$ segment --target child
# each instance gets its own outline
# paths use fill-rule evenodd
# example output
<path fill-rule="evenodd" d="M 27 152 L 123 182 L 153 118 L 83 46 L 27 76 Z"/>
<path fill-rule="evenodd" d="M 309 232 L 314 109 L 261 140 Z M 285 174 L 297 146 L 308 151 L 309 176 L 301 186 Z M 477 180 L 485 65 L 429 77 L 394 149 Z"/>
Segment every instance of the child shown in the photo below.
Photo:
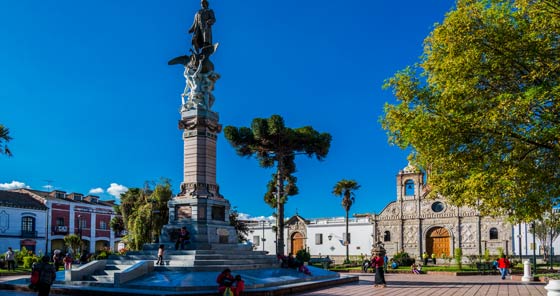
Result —
<path fill-rule="evenodd" d="M 420 273 L 418 269 L 418 264 L 417 266 L 415 262 L 414 264 L 411 265 L 411 269 L 414 274 L 418 274 Z"/>
<path fill-rule="evenodd" d="M 234 293 L 235 291 L 235 296 L 239 296 L 243 295 L 244 287 L 244 282 L 241 277 L 240 275 L 236 275 L 235 278 L 235 288 Z"/>
<path fill-rule="evenodd" d="M 165 246 L 164 244 L 160 244 L 159 248 L 158 249 L 158 261 L 157 259 L 156 265 L 164 265 L 163 258 Z"/>
<path fill-rule="evenodd" d="M 63 260 L 64 264 L 65 271 L 66 270 L 71 270 L 72 266 L 73 259 L 69 253 L 67 253 Z"/>

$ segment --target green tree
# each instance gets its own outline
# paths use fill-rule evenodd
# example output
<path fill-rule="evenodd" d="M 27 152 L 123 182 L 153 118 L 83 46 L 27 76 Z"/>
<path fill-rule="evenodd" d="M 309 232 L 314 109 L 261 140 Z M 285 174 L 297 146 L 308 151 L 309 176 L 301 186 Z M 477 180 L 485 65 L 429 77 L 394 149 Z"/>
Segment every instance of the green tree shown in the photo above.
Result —
<path fill-rule="evenodd" d="M 227 126 L 224 130 L 225 137 L 231 145 L 235 148 L 238 155 L 247 157 L 255 155 L 262 167 L 269 168 L 276 165 L 276 174 L 273 178 L 276 182 L 276 197 L 269 194 L 274 191 L 269 188 L 264 200 L 269 204 L 275 203 L 277 214 L 277 227 L 280 231 L 276 232 L 277 241 L 276 252 L 283 253 L 284 247 L 284 224 L 284 205 L 287 201 L 286 180 L 291 180 L 295 183 L 295 179 L 290 179 L 291 175 L 295 170 L 295 155 L 300 154 L 305 154 L 309 157 L 315 156 L 318 160 L 322 160 L 327 154 L 330 147 L 331 135 L 327 133 L 320 133 L 309 126 L 293 129 L 285 126 L 283 118 L 278 115 L 273 115 L 269 118 L 255 118 L 252 122 L 251 127 L 239 127 Z"/>
<path fill-rule="evenodd" d="M 247 237 L 249 233 L 250 230 L 247 224 L 243 221 L 239 220 L 239 214 L 236 208 L 235 207 L 230 210 L 229 217 L 230 225 L 234 227 L 235 228 L 238 240 L 241 243 L 247 241 Z"/>
<path fill-rule="evenodd" d="M 129 188 L 129 190 L 121 195 L 120 215 L 122 216 L 123 224 L 129 233 L 125 237 L 130 249 L 138 250 L 146 243 L 150 243 L 155 236 L 159 236 L 162 228 L 168 222 L 169 212 L 167 206 L 167 202 L 171 199 L 172 193 L 169 179 L 162 179 L 160 183 L 156 184 L 153 190 L 151 189 L 150 182 L 146 182 L 144 189 L 136 188 Z"/>
<path fill-rule="evenodd" d="M 12 154 L 7 145 L 7 141 L 8 142 L 12 139 L 9 134 L 9 129 L 3 125 L 1 123 L 0 125 L 0 154 L 5 154 L 9 156 L 13 155 Z"/>
<path fill-rule="evenodd" d="M 483 214 L 508 216 L 515 221 L 530 221 L 538 218 L 542 212 L 557 204 L 560 193 L 560 79 L 559 47 L 560 31 L 560 5 L 554 0 L 521 0 L 517 1 L 477 0 L 458 0 L 455 9 L 447 13 L 442 24 L 437 24 L 425 41 L 424 53 L 419 63 L 397 73 L 385 82 L 385 87 L 392 89 L 397 100 L 396 104 L 386 104 L 382 125 L 388 131 L 389 142 L 411 150 L 410 160 L 426 172 L 430 197 L 441 195 L 455 205 L 477 207 Z"/>
<path fill-rule="evenodd" d="M 113 231 L 114 232 L 119 234 L 123 232 L 126 228 L 123 220 L 121 215 L 119 215 L 113 217 L 110 222 L 110 226 Z"/>
<path fill-rule="evenodd" d="M 544 260 L 548 260 L 550 252 L 550 248 L 551 240 L 552 238 L 552 242 L 556 240 L 560 234 L 560 213 L 556 212 L 549 212 L 539 219 L 534 222 L 534 227 L 529 228 L 529 232 L 539 241 L 541 246 L 543 250 Z"/>
<path fill-rule="evenodd" d="M 346 247 L 346 256 L 345 263 L 350 263 L 349 256 L 349 238 L 348 240 L 349 232 L 349 211 L 355 200 L 355 195 L 354 191 L 358 190 L 361 186 L 354 180 L 350 180 L 342 179 L 336 183 L 333 189 L 332 193 L 336 196 L 342 197 L 342 205 L 346 213 L 345 221 L 346 225 L 346 236 L 344 239 L 344 243 Z"/>
<path fill-rule="evenodd" d="M 64 237 L 64 242 L 66 246 L 70 247 L 76 255 L 79 248 L 81 251 L 81 247 L 83 243 L 83 242 L 78 235 L 74 234 L 71 234 Z"/>

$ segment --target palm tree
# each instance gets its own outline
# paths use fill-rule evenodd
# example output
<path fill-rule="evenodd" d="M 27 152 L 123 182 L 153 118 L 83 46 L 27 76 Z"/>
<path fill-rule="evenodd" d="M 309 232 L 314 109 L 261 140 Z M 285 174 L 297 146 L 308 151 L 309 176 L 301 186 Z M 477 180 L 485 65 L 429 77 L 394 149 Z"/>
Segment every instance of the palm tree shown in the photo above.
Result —
<path fill-rule="evenodd" d="M 9 135 L 9 129 L 4 126 L 1 123 L 0 126 L 0 154 L 5 154 L 9 156 L 11 156 L 12 155 L 6 144 L 8 142 L 12 139 Z"/>
<path fill-rule="evenodd" d="M 335 196 L 339 196 L 342 197 L 342 205 L 346 212 L 345 223 L 346 221 L 346 234 L 344 239 L 344 243 L 346 246 L 346 258 L 345 263 L 349 263 L 349 221 L 348 223 L 350 209 L 355 200 L 354 193 L 353 191 L 358 190 L 360 187 L 356 181 L 343 179 L 338 182 L 335 185 L 332 192 Z"/>
<path fill-rule="evenodd" d="M 273 177 L 273 182 L 268 191 L 265 195 L 265 201 L 276 208 L 277 218 L 277 243 L 276 250 L 277 254 L 284 254 L 284 205 L 287 201 L 287 196 L 297 193 L 295 185 L 296 178 L 291 175 L 295 172 L 295 155 L 304 154 L 310 157 L 314 156 L 319 160 L 325 159 L 330 147 L 331 135 L 327 133 L 320 133 L 309 126 L 293 129 L 285 126 L 283 118 L 278 115 L 273 115 L 269 118 L 254 118 L 250 127 L 241 127 L 227 126 L 224 130 L 225 137 L 235 149 L 238 155 L 247 157 L 255 155 L 262 167 L 269 168 L 276 165 L 276 173 Z"/>

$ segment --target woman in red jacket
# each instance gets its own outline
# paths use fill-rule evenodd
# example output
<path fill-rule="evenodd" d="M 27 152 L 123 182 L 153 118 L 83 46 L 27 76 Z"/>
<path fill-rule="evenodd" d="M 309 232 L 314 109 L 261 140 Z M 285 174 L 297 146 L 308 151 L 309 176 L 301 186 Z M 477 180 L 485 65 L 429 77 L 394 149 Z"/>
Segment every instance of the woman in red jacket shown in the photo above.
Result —
<path fill-rule="evenodd" d="M 502 280 L 504 280 L 508 272 L 508 268 L 510 267 L 510 263 L 508 259 L 507 259 L 505 255 L 502 255 L 500 259 L 498 261 L 498 268 L 500 271 Z"/>

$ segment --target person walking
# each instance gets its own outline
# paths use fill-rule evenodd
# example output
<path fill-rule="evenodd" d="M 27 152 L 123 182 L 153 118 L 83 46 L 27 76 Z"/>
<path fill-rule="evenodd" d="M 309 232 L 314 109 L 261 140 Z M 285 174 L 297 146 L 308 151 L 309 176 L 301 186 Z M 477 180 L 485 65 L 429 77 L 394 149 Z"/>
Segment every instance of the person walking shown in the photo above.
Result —
<path fill-rule="evenodd" d="M 372 268 L 376 269 L 375 270 L 375 276 L 374 287 L 376 287 L 380 286 L 383 288 L 387 287 L 386 286 L 386 282 L 384 276 L 383 265 L 384 267 L 384 261 L 383 256 L 378 255 L 374 255 L 371 260 Z"/>
<path fill-rule="evenodd" d="M 73 259 L 72 257 L 68 252 L 63 259 L 64 265 L 65 270 L 71 270 L 73 261 Z"/>
<path fill-rule="evenodd" d="M 428 257 L 429 257 L 427 252 L 425 250 L 422 255 L 422 257 L 425 267 L 428 263 Z"/>
<path fill-rule="evenodd" d="M 156 263 L 156 265 L 164 265 L 163 258 L 165 246 L 164 244 L 160 244 L 158 250 L 158 259 Z"/>
<path fill-rule="evenodd" d="M 432 253 L 431 258 L 434 265 L 436 265 L 436 254 L 434 253 Z"/>
<path fill-rule="evenodd" d="M 7 267 L 8 271 L 11 270 L 15 271 L 15 254 L 11 247 L 8 247 L 8 249 L 5 255 L 5 259 L 7 263 Z"/>
<path fill-rule="evenodd" d="M 38 296 L 47 296 L 49 295 L 52 283 L 55 281 L 56 276 L 56 272 L 53 265 L 49 264 L 49 256 L 43 256 L 40 262 L 33 264 L 32 268 L 32 272 L 38 271 L 39 275 L 39 281 L 37 285 Z"/>
<path fill-rule="evenodd" d="M 500 271 L 502 281 L 503 281 L 508 273 L 508 269 L 510 265 L 510 263 L 509 261 L 504 254 L 502 254 L 498 261 L 498 268 Z"/>

